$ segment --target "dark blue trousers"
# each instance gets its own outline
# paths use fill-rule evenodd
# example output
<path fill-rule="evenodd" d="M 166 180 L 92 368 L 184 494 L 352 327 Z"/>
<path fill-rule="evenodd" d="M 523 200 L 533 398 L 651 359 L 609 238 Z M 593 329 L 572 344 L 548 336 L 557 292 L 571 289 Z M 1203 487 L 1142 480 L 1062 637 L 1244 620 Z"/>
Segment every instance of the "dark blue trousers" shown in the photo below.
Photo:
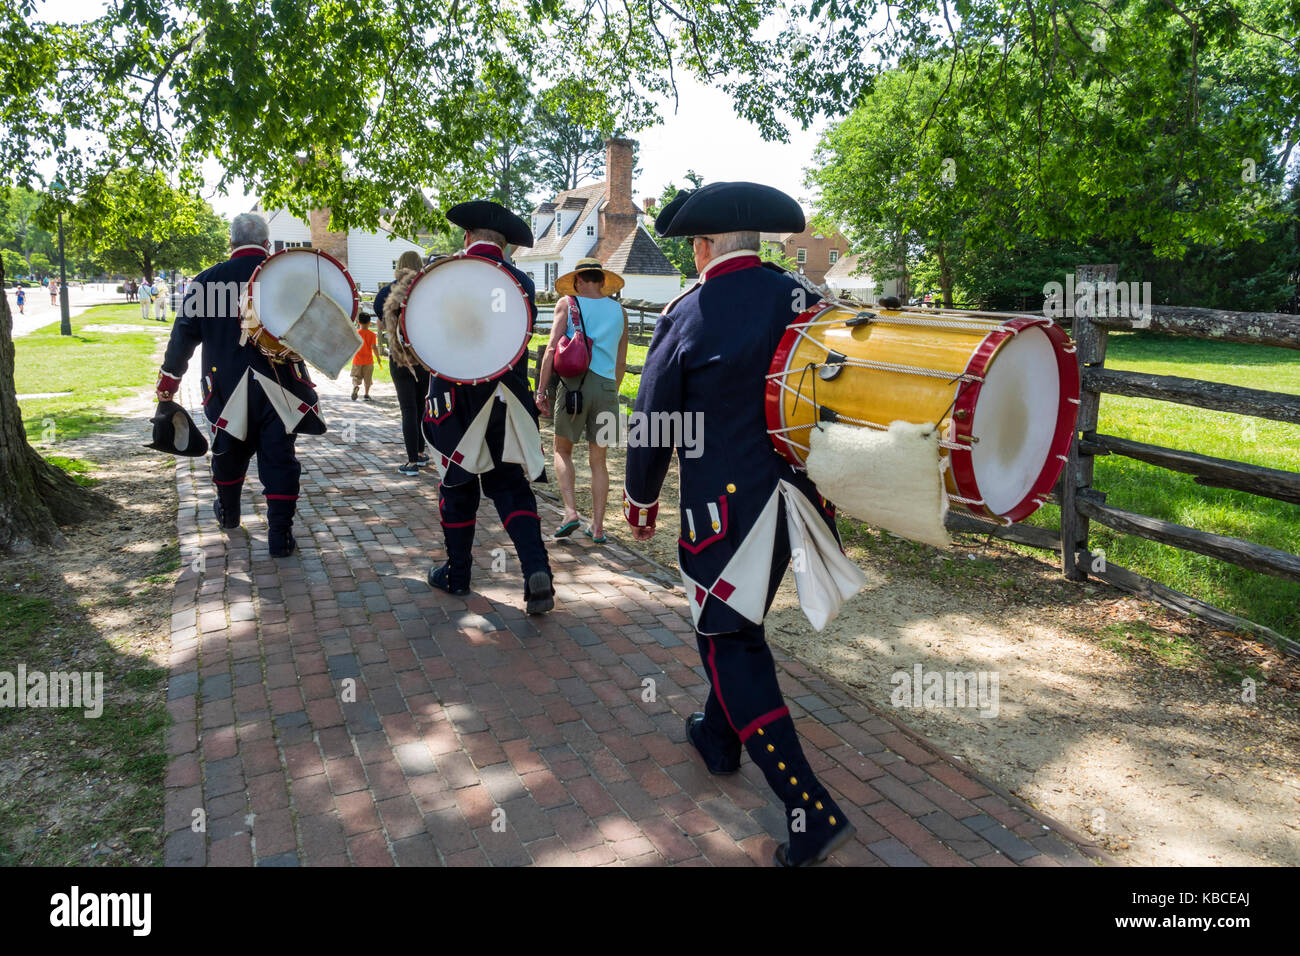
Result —
<path fill-rule="evenodd" d="M 273 531 L 287 531 L 292 524 L 299 492 L 301 468 L 295 449 L 296 435 L 287 433 L 279 416 L 259 388 L 249 389 L 249 424 L 245 440 L 236 439 L 220 428 L 213 437 L 211 466 L 214 483 L 227 522 L 238 519 L 240 512 L 240 495 L 251 459 L 256 455 L 258 474 L 267 502 L 269 528 Z"/>

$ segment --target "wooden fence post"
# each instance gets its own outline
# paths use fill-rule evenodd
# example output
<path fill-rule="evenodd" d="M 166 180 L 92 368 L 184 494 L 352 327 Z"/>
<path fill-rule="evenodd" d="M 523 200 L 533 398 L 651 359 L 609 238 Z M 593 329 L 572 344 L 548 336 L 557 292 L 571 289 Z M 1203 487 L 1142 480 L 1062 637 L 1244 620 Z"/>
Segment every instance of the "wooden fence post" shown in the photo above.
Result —
<path fill-rule="evenodd" d="M 1077 557 L 1079 551 L 1089 552 L 1089 520 L 1078 512 L 1076 502 L 1079 491 L 1092 488 L 1095 457 L 1090 453 L 1081 453 L 1079 446 L 1080 432 L 1087 441 L 1095 437 L 1099 414 L 1100 392 L 1081 388 L 1077 424 L 1061 486 L 1061 519 L 1062 571 L 1068 579 L 1078 581 L 1086 579 L 1088 569 L 1079 567 Z M 1108 330 L 1093 323 L 1090 316 L 1075 314 L 1073 318 L 1072 331 L 1081 378 L 1085 368 L 1104 366 Z M 1116 266 L 1081 266 L 1076 269 L 1076 282 L 1116 281 Z M 1075 312 L 1073 299 L 1067 294 L 1065 308 Z"/>

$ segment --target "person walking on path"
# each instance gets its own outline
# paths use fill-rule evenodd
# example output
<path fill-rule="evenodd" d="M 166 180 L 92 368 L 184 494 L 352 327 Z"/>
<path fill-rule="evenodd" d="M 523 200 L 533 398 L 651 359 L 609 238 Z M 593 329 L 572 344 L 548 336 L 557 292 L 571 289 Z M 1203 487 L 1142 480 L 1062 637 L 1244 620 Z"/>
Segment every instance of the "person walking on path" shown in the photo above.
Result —
<path fill-rule="evenodd" d="M 656 325 L 641 379 L 635 415 L 693 418 L 702 445 L 688 456 L 679 442 L 628 440 L 624 513 L 638 541 L 654 536 L 660 491 L 677 444 L 682 520 L 678 551 L 682 576 L 710 689 L 703 711 L 686 718 L 686 735 L 712 774 L 738 772 L 744 747 L 785 806 L 788 837 L 774 855 L 778 866 L 800 866 L 820 862 L 852 836 L 854 829 L 809 765 L 781 690 L 762 622 L 793 555 L 801 605 L 818 630 L 865 578 L 841 551 L 833 512 L 808 478 L 775 452 L 766 428 L 764 392 L 770 362 L 792 320 L 817 298 L 790 275 L 764 267 L 759 256 L 760 232 L 801 233 L 806 221 L 798 202 L 780 191 L 755 183 L 723 182 L 679 193 L 654 223 L 659 236 L 690 237 L 700 281 L 669 304 Z"/>
<path fill-rule="evenodd" d="M 157 320 L 161 322 L 165 322 L 167 317 L 168 303 L 168 290 L 165 282 L 159 281 L 153 286 L 154 304 L 154 315 Z"/>
<path fill-rule="evenodd" d="M 397 468 L 400 474 L 417 477 L 420 467 L 428 463 L 422 425 L 429 385 L 429 372 L 408 347 L 402 344 L 399 334 L 399 318 L 409 287 L 423 265 L 419 254 L 412 249 L 402 253 L 397 262 L 394 281 L 380 289 L 374 301 L 374 310 L 386 335 L 389 354 L 389 370 L 397 395 L 401 415 L 402 431 L 407 457 L 406 463 Z"/>
<path fill-rule="evenodd" d="M 584 258 L 577 263 L 575 270 L 556 279 L 555 288 L 562 296 L 557 302 L 550 337 L 540 370 L 535 401 L 543 415 L 552 412 L 548 391 L 556 353 L 564 336 L 576 336 L 578 323 L 589 344 L 591 357 L 588 371 L 582 376 L 562 378 L 554 408 L 555 464 L 565 509 L 564 520 L 553 536 L 557 538 L 569 537 L 580 525 L 576 502 L 576 475 L 572 457 L 574 447 L 585 434 L 588 440 L 592 490 L 592 520 L 585 533 L 600 545 L 606 542 L 603 524 L 609 488 L 607 445 L 618 436 L 619 389 L 625 371 L 628 340 L 628 318 L 621 304 L 610 297 L 624 286 L 623 277 L 604 269 L 598 259 Z"/>
<path fill-rule="evenodd" d="M 18 287 L 16 295 L 16 303 L 19 314 L 24 314 L 25 298 L 25 291 L 22 287 Z"/>
<path fill-rule="evenodd" d="M 51 299 L 51 306 L 57 305 L 58 291 L 58 283 L 52 279 L 49 284 L 49 291 Z"/>
<path fill-rule="evenodd" d="M 352 400 L 357 400 L 359 388 L 364 384 L 364 401 L 373 402 L 370 394 L 373 378 L 373 369 L 376 359 L 382 368 L 382 357 L 379 351 L 376 333 L 369 328 L 370 316 L 363 313 L 359 319 L 360 327 L 359 332 L 362 339 L 362 346 L 354 356 L 351 375 L 353 386 L 351 396 Z"/>
<path fill-rule="evenodd" d="M 138 288 L 138 300 L 141 307 L 142 320 L 149 320 L 152 316 L 152 302 L 153 290 L 147 277 L 143 278 Z"/>

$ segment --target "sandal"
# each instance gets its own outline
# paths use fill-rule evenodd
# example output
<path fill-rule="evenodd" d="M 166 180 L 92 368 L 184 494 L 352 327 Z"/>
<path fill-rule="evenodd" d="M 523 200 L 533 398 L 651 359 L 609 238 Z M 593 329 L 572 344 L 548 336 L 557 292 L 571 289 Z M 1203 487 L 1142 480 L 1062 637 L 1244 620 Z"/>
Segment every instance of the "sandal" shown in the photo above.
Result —
<path fill-rule="evenodd" d="M 604 544 L 608 541 L 604 533 L 598 536 L 593 535 L 593 530 L 590 526 L 583 529 L 583 533 L 593 540 L 594 544 Z"/>
<path fill-rule="evenodd" d="M 580 522 L 577 518 L 566 522 L 553 532 L 553 538 L 567 538 L 580 527 Z"/>

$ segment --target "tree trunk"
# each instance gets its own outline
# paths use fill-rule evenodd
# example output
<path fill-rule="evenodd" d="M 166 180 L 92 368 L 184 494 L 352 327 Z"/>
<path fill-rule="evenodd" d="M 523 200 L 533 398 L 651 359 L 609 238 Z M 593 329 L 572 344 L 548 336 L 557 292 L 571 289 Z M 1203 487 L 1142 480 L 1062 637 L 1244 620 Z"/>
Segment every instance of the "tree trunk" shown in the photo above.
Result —
<path fill-rule="evenodd" d="M 946 254 L 944 243 L 940 241 L 937 246 L 937 252 L 940 268 L 940 282 L 943 304 L 944 308 L 953 308 L 952 293 L 952 272 Z"/>
<path fill-rule="evenodd" d="M 143 273 L 145 278 L 152 284 L 153 280 L 153 267 L 152 256 L 148 253 L 143 254 Z"/>
<path fill-rule="evenodd" d="M 64 544 L 58 525 L 77 522 L 115 506 L 110 500 L 79 485 L 63 471 L 50 465 L 28 444 L 17 401 L 14 374 L 15 350 L 12 335 L 12 320 L 6 297 L 0 295 L 0 553 L 25 552 L 42 545 Z M 4 282 L 3 265 L 0 261 L 0 287 Z"/>

